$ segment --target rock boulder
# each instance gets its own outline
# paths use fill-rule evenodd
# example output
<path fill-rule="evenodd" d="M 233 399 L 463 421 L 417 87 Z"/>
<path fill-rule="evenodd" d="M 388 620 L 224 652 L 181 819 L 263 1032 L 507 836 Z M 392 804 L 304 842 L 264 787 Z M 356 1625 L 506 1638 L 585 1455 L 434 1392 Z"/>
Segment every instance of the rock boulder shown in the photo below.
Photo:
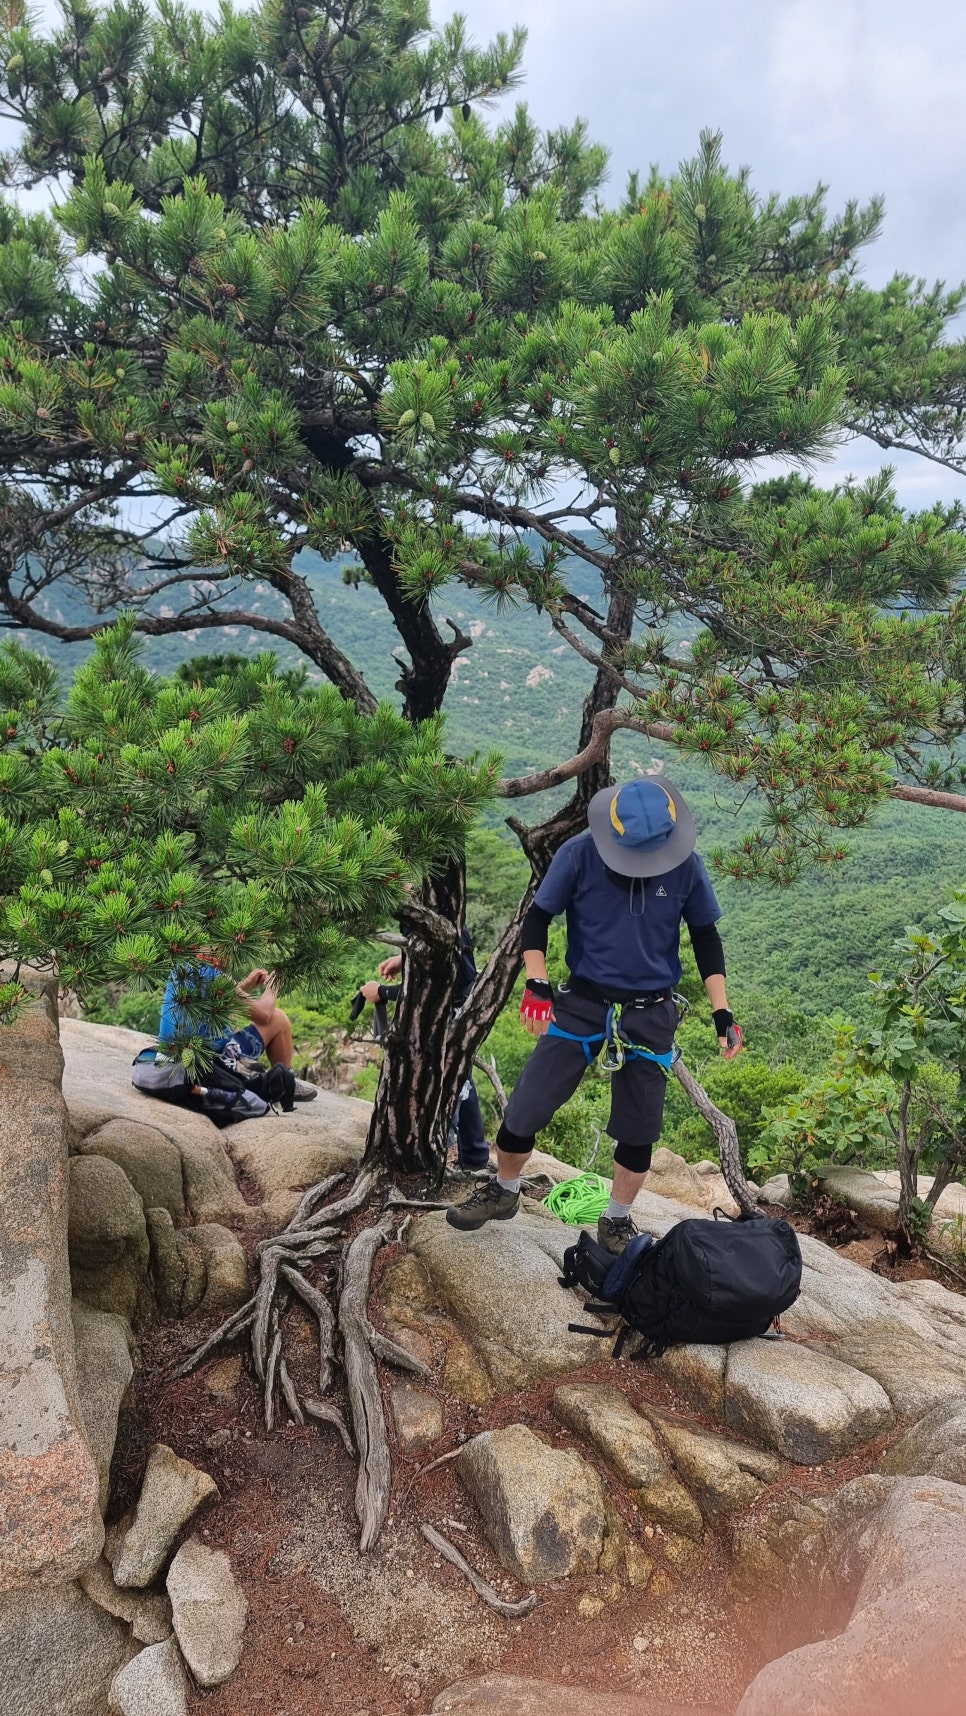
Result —
<path fill-rule="evenodd" d="M 916 1710 L 932 1716 L 961 1716 L 966 1669 L 966 1489 L 937 1479 L 896 1479 L 871 1518 L 861 1515 L 853 1531 L 829 1546 L 844 1579 L 862 1573 L 851 1617 L 841 1634 L 797 1649 L 769 1664 L 756 1677 L 743 1698 L 736 1716 L 842 1716 L 908 1716 Z"/>
<path fill-rule="evenodd" d="M 219 1685 L 233 1673 L 240 1661 L 249 1605 L 234 1576 L 228 1556 L 223 1552 L 207 1548 L 196 1538 L 190 1538 L 179 1550 L 168 1572 L 167 1589 L 171 1601 L 174 1632 L 182 1652 L 198 1684 L 205 1689 Z"/>
<path fill-rule="evenodd" d="M 37 1586 L 0 1596 L 0 1708 L 11 1716 L 104 1716 L 109 1688 L 117 1672 L 130 1656 L 129 1628 L 91 1601 L 75 1582 L 47 1587 Z"/>
<path fill-rule="evenodd" d="M 456 1462 L 458 1475 L 479 1509 L 487 1536 L 501 1563 L 523 1583 L 539 1583 L 597 1571 L 603 1550 L 606 1530 L 606 1501 L 600 1478 L 574 1451 L 553 1449 L 522 1424 L 486 1432 L 466 1443 Z"/>
<path fill-rule="evenodd" d="M 729 1428 L 750 1436 L 796 1463 L 814 1465 L 841 1458 L 891 1427 L 895 1417 L 887 1395 L 875 1380 L 820 1352 L 795 1343 L 752 1340 L 730 1345 L 725 1376 L 725 1422 Z"/>
<path fill-rule="evenodd" d="M 99 1505 L 102 1514 L 107 1510 L 110 1470 L 116 1440 L 120 1407 L 133 1375 L 131 1330 L 125 1319 L 115 1314 L 93 1310 L 81 1301 L 74 1301 L 72 1312 L 76 1351 L 79 1395 L 90 1448 L 97 1465 L 99 1480 Z"/>
<path fill-rule="evenodd" d="M 157 1443 L 151 1450 L 138 1502 L 130 1525 L 112 1548 L 111 1559 L 115 1582 L 120 1587 L 143 1588 L 151 1584 L 164 1565 L 175 1539 L 203 1503 L 219 1494 L 217 1487 L 209 1475 L 176 1455 L 169 1447 Z"/>
<path fill-rule="evenodd" d="M 70 1167 L 68 1242 L 74 1295 L 95 1309 L 118 1313 L 133 1324 L 148 1268 L 149 1246 L 142 1202 L 121 1167 L 105 1156 L 73 1156 Z"/>
<path fill-rule="evenodd" d="M 0 1492 L 3 1526 L 0 1536 L 0 1592 L 35 1578 L 48 1581 L 71 1578 L 98 1555 L 104 1536 L 98 1505 L 99 1474 L 88 1443 L 77 1380 L 67 1248 L 68 1214 L 67 1114 L 60 1092 L 61 1067 L 55 996 L 39 981 L 36 1000 L 26 1004 L 14 1024 L 0 1028 L 0 1377 Z"/>
<path fill-rule="evenodd" d="M 594 1338 L 569 1332 L 568 1325 L 579 1311 L 579 1300 L 558 1285 L 564 1249 L 576 1239 L 577 1230 L 543 1214 L 535 1214 L 525 1205 L 512 1221 L 491 1223 L 476 1232 L 462 1233 L 446 1224 L 443 1212 L 433 1212 L 415 1223 L 409 1239 L 410 1250 L 427 1269 L 436 1296 L 456 1320 L 481 1359 L 493 1383 L 503 1392 L 523 1388 L 603 1358 L 613 1345 L 611 1337 Z M 506 1300 L 506 1283 L 513 1283 L 511 1313 Z"/>
<path fill-rule="evenodd" d="M 636 1505 L 646 1519 L 685 1537 L 699 1541 L 703 1533 L 703 1518 L 693 1499 L 674 1476 L 664 1458 L 652 1426 L 635 1411 L 621 1391 L 593 1384 L 566 1384 L 556 1390 L 553 1405 L 554 1415 L 598 1452 L 631 1492 Z"/>
<path fill-rule="evenodd" d="M 966 1486 L 966 1398 L 955 1403 L 938 1406 L 910 1428 L 899 1440 L 892 1444 L 880 1463 L 879 1470 L 886 1475 L 915 1476 L 931 1476 Z"/>

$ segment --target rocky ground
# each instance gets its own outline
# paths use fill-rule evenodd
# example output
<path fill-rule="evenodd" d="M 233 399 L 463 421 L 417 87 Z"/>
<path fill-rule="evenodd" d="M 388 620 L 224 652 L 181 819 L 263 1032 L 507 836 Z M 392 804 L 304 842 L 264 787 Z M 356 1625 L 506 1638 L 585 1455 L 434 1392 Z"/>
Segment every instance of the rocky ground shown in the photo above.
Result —
<path fill-rule="evenodd" d="M 35 1059 L 48 1069 L 41 1103 L 4 1105 L 0 1149 L 21 1165 L 5 1215 L 21 1277 L 37 1281 L 19 1346 L 0 1344 L 14 1387 L 0 1394 L 11 1507 L 0 1569 L 0 1655 L 13 1662 L 16 1716 L 179 1716 L 194 1708 L 214 1716 L 427 1716 L 431 1710 L 473 1716 L 664 1715 L 676 1707 L 722 1716 L 832 1716 L 844 1686 L 859 1716 L 960 1712 L 966 1612 L 966 1300 L 932 1280 L 888 1281 L 806 1234 L 803 1296 L 785 1319 L 787 1340 L 672 1350 L 654 1365 L 611 1357 L 610 1341 L 570 1331 L 581 1306 L 557 1281 L 563 1248 L 575 1236 L 532 1198 L 513 1222 L 459 1236 L 436 1211 L 400 1224 L 399 1239 L 380 1254 L 370 1310 L 377 1327 L 429 1367 L 426 1380 L 380 1367 L 395 1470 L 389 1523 L 375 1551 L 358 1555 L 354 1463 L 331 1426 L 282 1425 L 268 1436 L 246 1342 L 227 1343 L 187 1379 L 172 1376 L 179 1359 L 248 1294 L 253 1245 L 288 1221 L 306 1185 L 359 1163 L 368 1116 L 364 1104 L 324 1091 L 313 1105 L 220 1135 L 205 1119 L 152 1102 L 129 1087 L 133 1034 L 62 1020 L 64 1109 L 49 1019 L 33 1021 Z M 726 1198 L 716 1169 L 660 1153 L 636 1216 L 654 1234 Z M 537 1600 L 524 1614 L 497 1614 L 422 1533 L 438 1531 L 507 1604 Z M 290 1347 L 295 1384 L 306 1390 L 318 1359 L 313 1325 L 293 1308 Z M 879 1182 L 837 1189 L 855 1201 L 895 1195 Z M 927 1617 L 943 1612 L 947 1643 L 937 1659 Z M 75 1347 L 58 1334 L 71 1283 Z M 61 1378 L 59 1434 L 46 1427 Z M 52 1525 L 44 1494 L 66 1497 Z"/>

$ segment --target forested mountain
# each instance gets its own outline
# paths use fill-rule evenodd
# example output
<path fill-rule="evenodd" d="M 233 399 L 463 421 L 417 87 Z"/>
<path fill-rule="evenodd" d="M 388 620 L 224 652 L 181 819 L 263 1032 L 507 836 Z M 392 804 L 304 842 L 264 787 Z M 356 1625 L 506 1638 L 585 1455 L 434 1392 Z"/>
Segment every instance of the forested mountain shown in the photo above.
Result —
<path fill-rule="evenodd" d="M 716 883 L 722 903 L 729 964 L 742 989 L 758 990 L 781 1004 L 824 1015 L 836 1008 L 862 1011 L 869 971 L 887 962 L 892 942 L 906 926 L 928 916 L 966 877 L 966 825 L 956 816 L 908 805 L 886 804 L 872 825 L 851 835 L 847 861 L 812 872 L 790 889 L 737 885 L 722 876 Z M 445 705 L 450 745 L 460 755 L 495 745 L 503 753 L 507 775 L 547 766 L 569 753 L 592 669 L 555 634 L 548 618 L 525 605 L 501 620 L 474 591 L 454 588 L 439 604 L 439 618 L 450 617 L 474 642 L 457 660 Z M 331 636 L 352 660 L 365 662 L 370 683 L 378 694 L 398 701 L 392 652 L 399 641 L 384 603 L 364 582 L 352 583 L 349 563 L 302 555 Z M 722 779 L 634 734 L 615 736 L 615 767 L 619 775 L 663 766 L 688 791 L 697 813 L 703 852 L 730 843 L 741 820 L 737 796 L 731 800 Z M 170 672 L 197 652 L 258 653 L 266 638 L 233 626 L 225 630 L 145 639 L 145 660 L 155 671 Z M 60 644 L 27 632 L 23 641 L 52 654 L 64 674 L 90 653 L 91 644 Z M 251 604 L 272 612 L 280 600 L 268 586 L 255 586 Z M 547 795 L 512 807 L 531 819 L 546 814 Z M 56 600 L 68 621 L 89 618 L 80 607 L 69 609 L 67 588 L 61 585 Z M 276 650 L 284 665 L 293 667 L 305 659 L 283 641 Z M 496 804 L 487 819 L 500 830 L 506 805 Z M 594 600 L 591 574 L 584 572 L 587 600 Z M 675 644 L 688 642 L 684 622 Z"/>

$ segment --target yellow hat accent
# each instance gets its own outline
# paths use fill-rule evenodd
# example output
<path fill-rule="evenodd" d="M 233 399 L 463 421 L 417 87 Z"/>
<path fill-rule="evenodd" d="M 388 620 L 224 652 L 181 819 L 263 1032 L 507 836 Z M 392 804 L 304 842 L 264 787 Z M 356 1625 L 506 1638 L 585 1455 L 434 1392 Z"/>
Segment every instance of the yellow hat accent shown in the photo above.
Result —
<path fill-rule="evenodd" d="M 617 806 L 620 788 L 611 801 L 610 808 L 610 820 L 616 832 L 622 837 L 625 833 L 625 828 L 618 815 Z M 668 801 L 668 810 L 672 823 L 676 823 L 676 809 L 673 799 L 661 785 L 661 790 L 665 792 L 665 796 Z M 653 784 L 660 785 L 659 781 Z"/>

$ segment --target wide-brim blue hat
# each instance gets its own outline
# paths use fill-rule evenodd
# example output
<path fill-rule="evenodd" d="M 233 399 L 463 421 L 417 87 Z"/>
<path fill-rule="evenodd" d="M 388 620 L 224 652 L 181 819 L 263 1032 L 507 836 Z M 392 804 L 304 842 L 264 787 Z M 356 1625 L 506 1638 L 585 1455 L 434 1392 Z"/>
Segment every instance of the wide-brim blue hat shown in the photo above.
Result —
<path fill-rule="evenodd" d="M 667 780 L 651 778 L 605 788 L 594 795 L 588 808 L 588 824 L 598 853 L 607 867 L 622 875 L 647 877 L 664 874 L 683 862 L 694 849 L 696 833 L 692 814 L 680 793 Z"/>

